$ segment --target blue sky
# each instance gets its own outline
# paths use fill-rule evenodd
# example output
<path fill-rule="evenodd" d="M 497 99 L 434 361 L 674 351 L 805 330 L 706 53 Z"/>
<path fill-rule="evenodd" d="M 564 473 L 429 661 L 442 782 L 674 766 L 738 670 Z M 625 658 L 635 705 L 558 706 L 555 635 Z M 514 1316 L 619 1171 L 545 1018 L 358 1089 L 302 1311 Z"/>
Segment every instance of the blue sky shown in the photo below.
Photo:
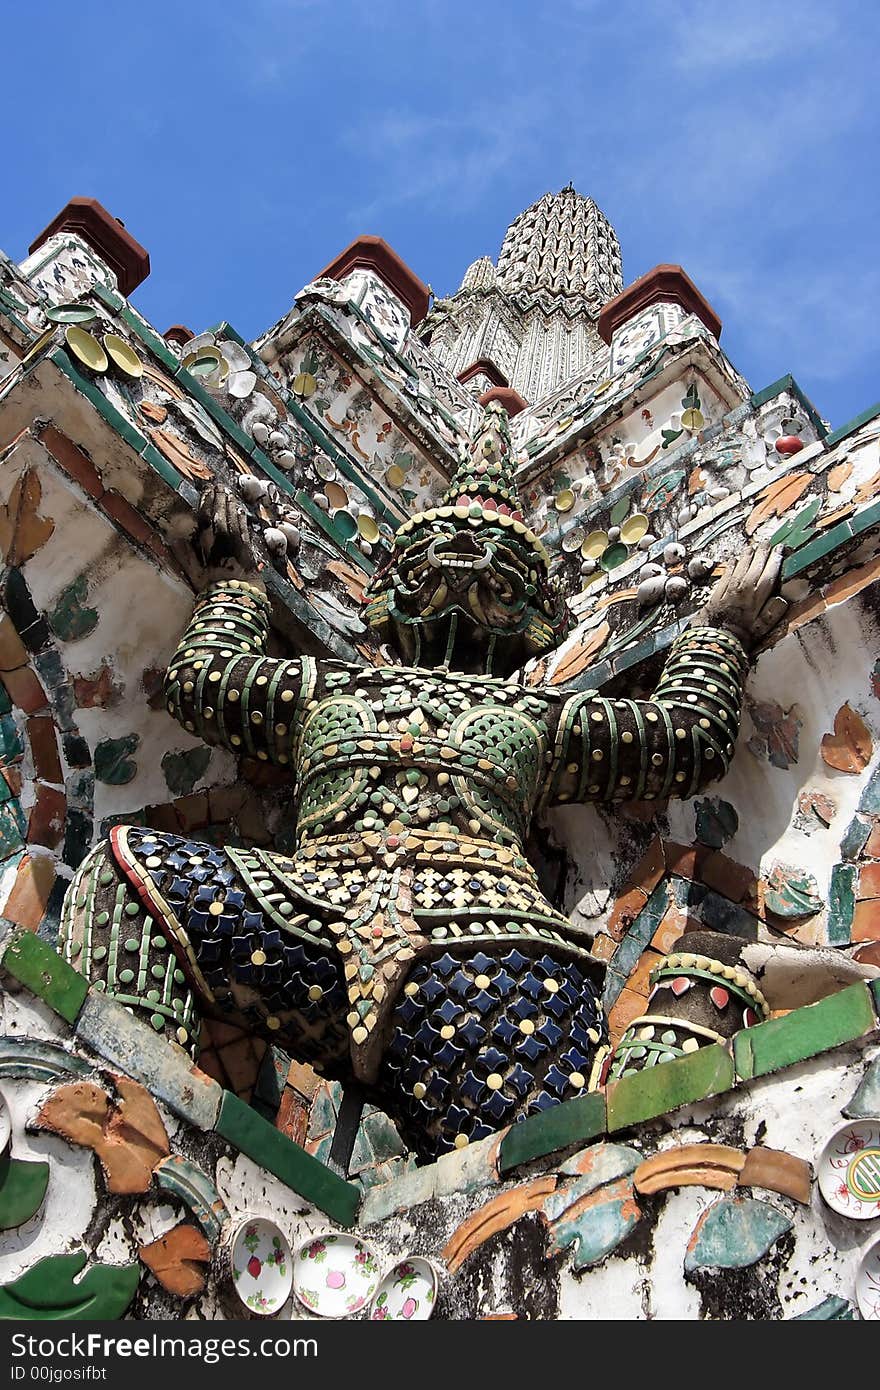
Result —
<path fill-rule="evenodd" d="M 497 0 L 247 0 L 151 0 L 143 6 L 47 0 L 5 8 L 3 19 L 5 136 L 0 244 L 15 260 L 71 194 L 99 197 L 150 250 L 153 273 L 132 299 L 160 329 L 181 320 L 197 331 L 225 316 L 247 337 L 255 337 L 288 309 L 294 293 L 360 231 L 380 234 L 438 294 L 452 292 L 470 260 L 497 251 L 508 221 L 537 197 L 570 181 L 597 201 L 618 230 L 627 283 L 660 261 L 680 262 L 724 318 L 723 346 L 757 390 L 790 370 L 831 423 L 839 425 L 880 398 L 880 305 L 877 63 L 880 7 L 858 0 Z"/>

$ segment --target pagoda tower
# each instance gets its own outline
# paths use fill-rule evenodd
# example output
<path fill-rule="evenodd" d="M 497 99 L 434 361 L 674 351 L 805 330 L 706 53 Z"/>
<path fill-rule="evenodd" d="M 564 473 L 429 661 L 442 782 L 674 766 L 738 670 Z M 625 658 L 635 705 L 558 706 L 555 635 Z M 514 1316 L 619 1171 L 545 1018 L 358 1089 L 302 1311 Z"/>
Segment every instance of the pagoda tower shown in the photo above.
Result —
<path fill-rule="evenodd" d="M 488 256 L 477 259 L 467 270 L 458 290 L 449 298 L 437 300 L 420 333 L 434 355 L 476 395 L 494 386 L 511 386 L 530 404 L 548 395 L 565 381 L 581 373 L 604 347 L 596 327 L 601 308 L 622 289 L 621 251 L 614 229 L 594 201 L 567 186 L 556 194 L 547 193 L 515 218 L 506 233 L 495 265 Z"/>

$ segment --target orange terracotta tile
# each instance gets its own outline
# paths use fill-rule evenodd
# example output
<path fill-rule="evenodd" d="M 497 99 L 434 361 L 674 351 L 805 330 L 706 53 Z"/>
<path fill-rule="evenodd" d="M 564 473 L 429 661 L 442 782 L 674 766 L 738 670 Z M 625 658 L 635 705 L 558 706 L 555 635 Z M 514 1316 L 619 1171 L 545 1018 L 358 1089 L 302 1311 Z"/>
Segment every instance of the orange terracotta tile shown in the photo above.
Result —
<path fill-rule="evenodd" d="M 292 1059 L 287 1075 L 286 1084 L 291 1087 L 303 1098 L 310 1101 L 314 1099 L 319 1087 L 324 1084 L 321 1079 L 311 1066 Z"/>
<path fill-rule="evenodd" d="M 29 843 L 42 845 L 48 848 L 56 848 L 62 841 L 64 834 L 67 805 L 64 792 L 43 783 L 38 783 L 35 803 L 31 809 L 28 822 L 27 838 Z"/>
<path fill-rule="evenodd" d="M 549 1175 L 510 1189 L 482 1206 L 458 1227 L 444 1248 L 442 1254 L 450 1273 L 454 1273 L 469 1256 L 492 1236 L 506 1229 L 527 1212 L 540 1208 L 543 1202 L 557 1187 L 556 1175 Z"/>
<path fill-rule="evenodd" d="M 662 955 L 671 952 L 681 936 L 687 929 L 693 929 L 697 925 L 676 904 L 670 904 L 651 940 L 651 947 Z"/>
<path fill-rule="evenodd" d="M 609 1013 L 608 1018 L 609 1035 L 612 1048 L 614 1047 L 631 1022 L 645 1012 L 645 998 L 624 986 Z"/>
<path fill-rule="evenodd" d="M 49 424 L 41 433 L 40 438 L 42 443 L 69 476 L 75 480 L 89 496 L 97 500 L 103 495 L 104 489 L 102 480 L 90 458 L 65 435 Z"/>
<path fill-rule="evenodd" d="M 880 897 L 880 862 L 862 864 L 859 870 L 858 889 L 857 898 L 862 899 L 872 899 Z"/>
<path fill-rule="evenodd" d="M 833 733 L 826 733 L 822 739 L 820 749 L 823 761 L 829 766 L 839 771 L 852 774 L 860 773 L 869 763 L 873 750 L 873 741 L 864 719 L 846 702 L 837 712 L 834 718 Z"/>
<path fill-rule="evenodd" d="M 836 510 L 821 517 L 816 520 L 815 525 L 816 529 L 823 529 L 831 526 L 851 515 L 855 510 L 855 505 L 851 503 L 840 507 Z"/>
<path fill-rule="evenodd" d="M 880 556 L 842 576 L 826 587 L 825 595 L 828 606 L 832 606 L 844 601 L 858 592 L 869 584 L 880 578 Z"/>
<path fill-rule="evenodd" d="M 688 881 L 694 881 L 699 879 L 702 866 L 710 852 L 702 845 L 686 845 L 668 840 L 665 844 L 665 854 L 667 870 Z"/>
<path fill-rule="evenodd" d="M 298 1144 L 304 1145 L 306 1140 L 309 1120 L 309 1106 L 292 1086 L 286 1086 L 283 1091 L 275 1121 L 276 1128 Z"/>
<path fill-rule="evenodd" d="M 26 666 L 16 670 L 4 672 L 0 676 L 13 704 L 26 713 L 34 713 L 47 707 L 47 697 L 36 675 L 30 667 Z"/>
<path fill-rule="evenodd" d="M 851 938 L 853 942 L 874 941 L 880 941 L 880 898 L 871 898 L 856 903 L 851 928 Z"/>
<path fill-rule="evenodd" d="M 828 486 L 829 492 L 835 493 L 840 491 L 847 480 L 851 475 L 853 470 L 853 465 L 851 461 L 845 460 L 830 469 L 827 476 Z"/>
<path fill-rule="evenodd" d="M 740 865 L 719 851 L 714 851 L 707 856 L 700 869 L 700 877 L 704 884 L 734 902 L 739 903 L 750 899 L 756 902 L 758 882 L 756 875 L 748 867 Z"/>
<path fill-rule="evenodd" d="M 605 930 L 618 943 L 647 902 L 648 895 L 643 889 L 634 887 L 620 896 L 616 901 Z"/>
<path fill-rule="evenodd" d="M 119 1098 L 113 1100 L 104 1089 L 92 1082 L 82 1081 L 58 1087 L 41 1107 L 34 1126 L 60 1135 L 71 1143 L 90 1148 L 97 1154 L 102 1166 L 108 1191 L 119 1194 L 143 1193 L 150 1187 L 152 1170 L 170 1151 L 167 1136 L 156 1106 L 145 1089 L 130 1078 L 114 1075 L 113 1080 Z"/>
<path fill-rule="evenodd" d="M 127 500 L 113 491 L 108 491 L 101 500 L 101 508 L 115 521 L 134 539 L 142 543 L 149 541 L 153 533 L 152 528 Z"/>
<path fill-rule="evenodd" d="M 55 861 L 51 856 L 42 855 L 33 857 L 26 856 L 19 865 L 12 890 L 2 913 L 6 919 L 29 930 L 36 930 L 42 921 L 56 876 Z"/>
<path fill-rule="evenodd" d="M 109 666 L 105 664 L 93 675 L 73 675 L 74 700 L 78 708 L 106 708 L 118 702 L 123 692 L 115 681 L 113 672 Z"/>
<path fill-rule="evenodd" d="M 0 619 L 0 671 L 4 672 L 15 670 L 28 664 L 28 653 L 20 639 L 10 617 L 4 613 Z"/>
<path fill-rule="evenodd" d="M 807 597 L 791 607 L 786 614 L 784 628 L 780 629 L 787 632 L 793 631 L 821 615 L 827 607 L 825 594 L 820 591 Z M 769 645 L 780 639 L 774 629 L 773 640 Z"/>
<path fill-rule="evenodd" d="M 594 631 L 581 637 L 560 660 L 550 676 L 550 685 L 558 685 L 581 672 L 599 652 L 608 639 L 611 630 L 609 624 L 604 621 Z"/>
<path fill-rule="evenodd" d="M 782 477 L 767 485 L 759 495 L 760 499 L 747 518 L 745 529 L 748 536 L 752 535 L 763 522 L 774 516 L 781 516 L 795 505 L 809 485 L 813 476 L 808 473 L 796 473 Z"/>
<path fill-rule="evenodd" d="M 590 949 L 592 954 L 601 960 L 606 961 L 610 960 L 617 948 L 618 942 L 606 932 L 602 931 L 597 933 L 593 940 Z"/>
<path fill-rule="evenodd" d="M 139 1257 L 164 1289 L 179 1297 L 190 1297 L 202 1292 L 205 1285 L 207 1264 L 211 1261 L 211 1246 L 203 1233 L 194 1225 L 182 1223 L 155 1241 L 139 1247 Z"/>
<path fill-rule="evenodd" d="M 52 535 L 55 528 L 54 521 L 38 514 L 42 496 L 42 487 L 37 473 L 29 469 L 17 483 L 10 498 L 10 508 L 12 504 L 12 497 L 18 492 L 18 506 L 15 527 L 15 538 L 9 556 L 9 563 L 18 567 L 33 557 Z"/>
<path fill-rule="evenodd" d="M 37 777 L 46 782 L 61 784 L 63 778 L 58 750 L 56 729 L 52 717 L 48 715 L 26 719 L 26 731 Z"/>
<path fill-rule="evenodd" d="M 643 856 L 631 872 L 627 881 L 627 886 L 642 888 L 649 897 L 666 872 L 666 863 L 663 843 L 658 834 L 651 842 Z"/>
<path fill-rule="evenodd" d="M 786 1195 L 805 1205 L 810 1204 L 812 1171 L 809 1163 L 784 1152 L 756 1146 L 748 1152 L 738 1180 L 738 1186 L 756 1186 Z"/>
<path fill-rule="evenodd" d="M 860 485 L 853 497 L 853 501 L 857 504 L 867 501 L 874 497 L 880 489 L 880 469 Z"/>
<path fill-rule="evenodd" d="M 628 978 L 626 984 L 626 989 L 641 996 L 644 1003 L 652 989 L 649 979 L 650 972 L 662 958 L 661 953 L 651 948 L 646 948 Z"/>
<path fill-rule="evenodd" d="M 634 1172 L 634 1186 L 639 1193 L 646 1195 L 684 1186 L 700 1186 L 720 1190 L 730 1190 L 736 1185 L 738 1176 L 746 1161 L 746 1156 L 741 1150 L 727 1146 L 708 1143 L 698 1143 L 676 1146 L 662 1151 L 645 1160 Z"/>

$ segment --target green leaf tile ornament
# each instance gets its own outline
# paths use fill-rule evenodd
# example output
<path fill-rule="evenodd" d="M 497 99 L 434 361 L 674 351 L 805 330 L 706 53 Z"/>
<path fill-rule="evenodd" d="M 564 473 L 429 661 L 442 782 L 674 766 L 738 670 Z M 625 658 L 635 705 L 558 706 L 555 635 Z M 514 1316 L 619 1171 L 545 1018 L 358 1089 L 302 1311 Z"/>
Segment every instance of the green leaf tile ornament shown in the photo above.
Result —
<path fill-rule="evenodd" d="M 175 797 L 189 795 L 207 770 L 213 751 L 208 747 L 196 747 L 186 751 L 169 751 L 162 758 L 162 768 L 169 791 Z"/>
<path fill-rule="evenodd" d="M 779 917 L 796 918 L 812 915 L 822 910 L 823 900 L 819 895 L 816 880 L 807 872 L 783 863 L 775 863 L 766 881 L 764 900 L 766 908 Z"/>
<path fill-rule="evenodd" d="M 702 1214 L 691 1236 L 685 1258 L 685 1271 L 689 1273 L 705 1269 L 736 1269 L 751 1266 L 766 1255 L 776 1241 L 792 1228 L 792 1222 L 779 1210 L 768 1202 L 748 1197 L 723 1197 Z"/>
<path fill-rule="evenodd" d="M 14 1229 L 27 1221 L 39 1210 L 46 1193 L 49 1177 L 49 1163 L 18 1160 L 5 1155 L 0 1160 L 0 1230 Z"/>
<path fill-rule="evenodd" d="M 140 741 L 138 734 L 129 734 L 121 737 L 102 740 L 95 748 L 94 759 L 94 771 L 97 780 L 109 785 L 123 785 L 133 780 L 137 771 L 137 764 L 130 759 L 130 755 L 137 749 Z"/>
<path fill-rule="evenodd" d="M 130 1304 L 137 1287 L 140 1271 L 138 1264 L 119 1266 L 98 1264 L 91 1267 L 82 1279 L 73 1283 L 86 1264 L 86 1252 L 44 1258 L 16 1280 L 0 1287 L 0 1320 L 77 1320 L 108 1321 L 120 1318 Z"/>
<path fill-rule="evenodd" d="M 63 641 L 76 641 L 86 636 L 94 630 L 99 620 L 98 612 L 86 604 L 88 589 L 86 575 L 81 575 L 64 589 L 53 607 L 47 614 L 47 620 L 54 634 Z"/>
<path fill-rule="evenodd" d="M 695 826 L 697 839 L 705 846 L 716 849 L 721 849 L 725 843 L 735 835 L 739 824 L 738 815 L 735 809 L 729 802 L 717 797 L 706 797 L 695 802 Z"/>

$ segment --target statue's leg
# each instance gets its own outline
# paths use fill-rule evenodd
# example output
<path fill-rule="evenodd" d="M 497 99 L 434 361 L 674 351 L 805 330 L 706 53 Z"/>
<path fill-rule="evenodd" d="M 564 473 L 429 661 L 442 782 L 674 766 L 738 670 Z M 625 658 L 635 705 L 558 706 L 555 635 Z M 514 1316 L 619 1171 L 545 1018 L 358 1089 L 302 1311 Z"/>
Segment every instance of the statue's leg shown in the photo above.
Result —
<path fill-rule="evenodd" d="M 148 1020 L 156 1030 L 196 1055 L 201 1025 L 199 1000 L 170 944 L 166 926 L 147 910 L 115 859 L 108 840 L 95 847 L 80 866 L 67 893 L 61 919 L 59 950 L 94 986 Z"/>
<path fill-rule="evenodd" d="M 121 826 L 83 862 L 65 900 L 61 934 L 62 952 L 100 989 L 150 1020 L 154 1029 L 196 1052 L 201 1014 L 223 1019 L 277 1044 L 332 1076 L 349 1075 L 348 1004 L 337 954 L 274 924 L 259 885 L 249 884 L 232 858 L 222 849 L 168 834 Z"/>
<path fill-rule="evenodd" d="M 416 964 L 393 1011 L 390 1040 L 379 1078 L 380 1099 L 408 1146 L 426 1160 L 489 1134 L 513 1122 L 586 1092 L 608 1035 L 597 987 L 578 964 L 546 955 L 530 959 L 510 945 L 493 953 L 448 954 Z"/>

